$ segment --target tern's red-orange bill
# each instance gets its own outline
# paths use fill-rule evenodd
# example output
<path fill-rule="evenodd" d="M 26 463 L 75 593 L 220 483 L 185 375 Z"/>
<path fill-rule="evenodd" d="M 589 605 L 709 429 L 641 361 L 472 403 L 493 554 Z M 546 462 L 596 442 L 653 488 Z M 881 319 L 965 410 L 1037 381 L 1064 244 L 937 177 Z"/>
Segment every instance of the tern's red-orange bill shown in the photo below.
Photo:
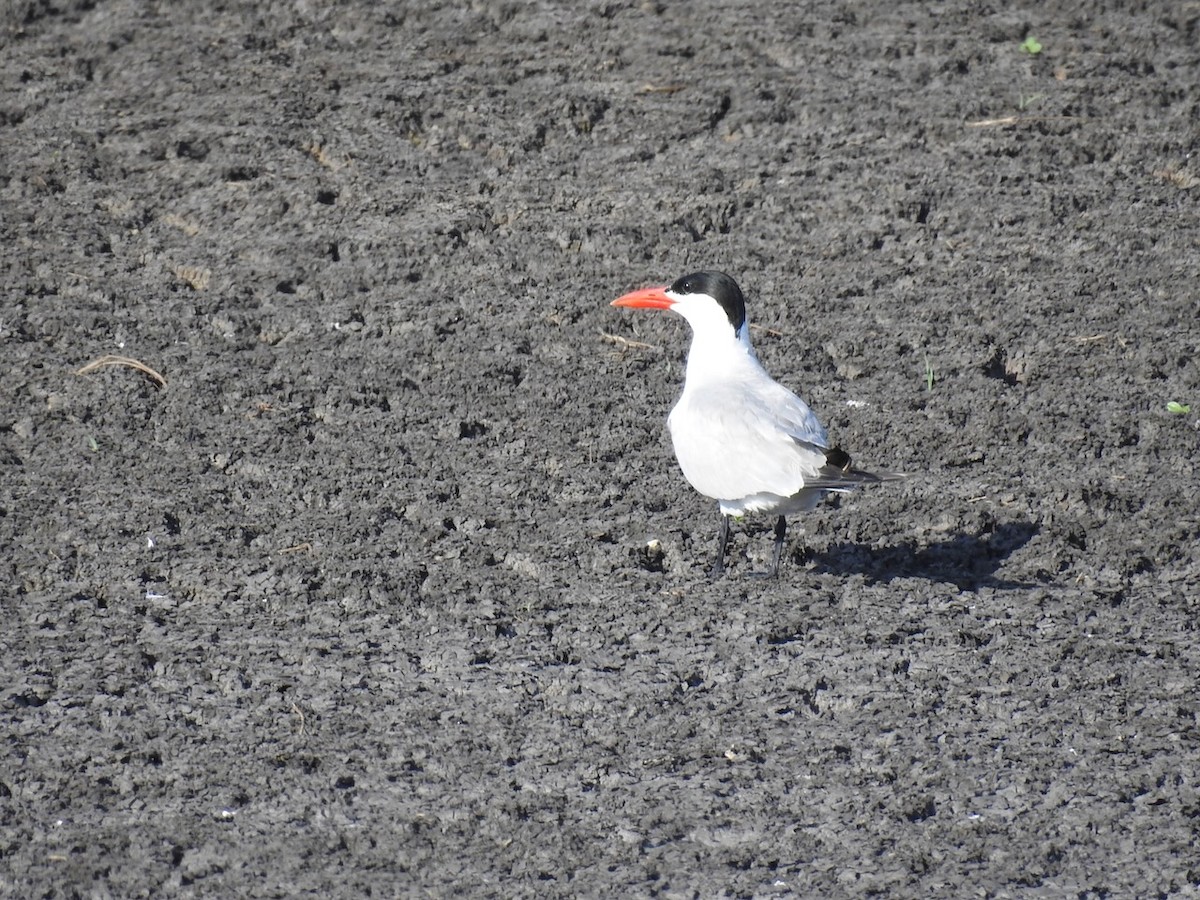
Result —
<path fill-rule="evenodd" d="M 619 307 L 665 309 L 670 309 L 674 302 L 666 296 L 667 286 L 655 286 L 638 290 L 624 295 L 613 301 L 610 305 Z"/>

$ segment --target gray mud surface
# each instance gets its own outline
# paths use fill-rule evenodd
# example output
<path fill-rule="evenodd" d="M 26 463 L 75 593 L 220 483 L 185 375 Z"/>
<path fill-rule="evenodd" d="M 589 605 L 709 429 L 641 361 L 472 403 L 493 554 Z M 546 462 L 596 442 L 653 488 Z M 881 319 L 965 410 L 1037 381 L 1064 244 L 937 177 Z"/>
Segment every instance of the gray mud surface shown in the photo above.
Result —
<path fill-rule="evenodd" d="M 976 12 L 977 4 L 547 3 L 344 4 L 6 0 L 0 37 L 0 612 L 0 895 L 25 898 L 370 896 L 605 897 L 1193 897 L 1200 893 L 1200 492 L 1195 464 L 1200 426 L 1200 8 L 1194 3 L 1044 5 Z M 860 465 L 908 470 L 918 477 L 827 503 L 796 526 L 778 584 L 749 577 L 770 555 L 769 519 L 738 527 L 725 581 L 707 582 L 718 515 L 679 475 L 662 425 L 681 383 L 688 330 L 680 318 L 610 309 L 617 294 L 700 268 L 729 270 L 746 290 L 759 353 L 775 376 L 807 398 Z M 124 364 L 77 371 L 112 353 L 160 372 L 166 387 Z"/>

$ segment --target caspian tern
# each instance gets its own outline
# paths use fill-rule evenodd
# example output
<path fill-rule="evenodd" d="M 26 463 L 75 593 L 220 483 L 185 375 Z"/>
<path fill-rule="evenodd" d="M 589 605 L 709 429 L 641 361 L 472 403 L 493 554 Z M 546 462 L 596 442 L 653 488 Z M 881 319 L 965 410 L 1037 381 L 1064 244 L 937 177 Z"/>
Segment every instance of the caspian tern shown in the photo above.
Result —
<path fill-rule="evenodd" d="M 805 401 L 770 377 L 752 350 L 743 294 L 734 279 L 724 273 L 708 271 L 685 275 L 669 286 L 648 287 L 622 296 L 612 302 L 612 306 L 669 310 L 686 318 L 693 333 L 682 394 L 668 417 L 668 426 L 678 462 L 686 479 L 699 493 L 718 501 L 721 514 L 718 553 L 710 577 L 722 576 L 731 518 L 751 513 L 776 513 L 774 555 L 767 577 L 777 576 L 789 515 L 813 509 L 828 492 L 847 492 L 863 484 L 901 479 L 907 476 L 890 472 L 870 473 L 854 469 L 846 452 L 828 445 L 827 431 Z"/>

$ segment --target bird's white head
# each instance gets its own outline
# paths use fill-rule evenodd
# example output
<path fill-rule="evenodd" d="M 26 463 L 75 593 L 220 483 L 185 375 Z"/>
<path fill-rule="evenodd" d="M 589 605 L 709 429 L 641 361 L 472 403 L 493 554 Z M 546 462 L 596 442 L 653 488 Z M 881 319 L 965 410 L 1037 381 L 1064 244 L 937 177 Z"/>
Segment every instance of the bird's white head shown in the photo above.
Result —
<path fill-rule="evenodd" d="M 749 331 L 743 295 L 735 280 L 723 273 L 706 271 L 683 276 L 669 286 L 647 288 L 624 295 L 613 302 L 614 306 L 668 310 L 683 316 L 691 326 L 693 337 L 687 364 L 687 385 L 694 388 L 705 383 L 726 381 L 738 377 L 758 376 L 762 371 L 749 341 Z"/>
<path fill-rule="evenodd" d="M 646 288 L 625 295 L 612 302 L 613 306 L 670 310 L 684 317 L 690 324 L 696 341 L 702 343 L 736 341 L 740 343 L 746 342 L 748 327 L 743 294 L 734 279 L 722 272 L 704 271 L 683 276 L 670 285 Z"/>

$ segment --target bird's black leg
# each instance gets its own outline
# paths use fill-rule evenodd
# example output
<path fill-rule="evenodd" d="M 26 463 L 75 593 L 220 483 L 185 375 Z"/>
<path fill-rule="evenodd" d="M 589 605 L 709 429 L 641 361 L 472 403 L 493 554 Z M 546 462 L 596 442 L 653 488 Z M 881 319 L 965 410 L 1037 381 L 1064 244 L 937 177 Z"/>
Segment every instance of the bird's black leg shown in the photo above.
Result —
<path fill-rule="evenodd" d="M 777 576 L 785 541 L 787 528 L 786 518 L 782 515 L 778 517 L 774 528 L 775 540 L 773 560 L 768 576 L 773 577 Z"/>
<path fill-rule="evenodd" d="M 724 572 L 724 559 L 726 552 L 729 535 L 729 516 L 722 515 L 719 533 L 718 546 L 718 553 L 713 566 L 709 574 L 710 579 L 714 580 L 723 576 Z"/>

